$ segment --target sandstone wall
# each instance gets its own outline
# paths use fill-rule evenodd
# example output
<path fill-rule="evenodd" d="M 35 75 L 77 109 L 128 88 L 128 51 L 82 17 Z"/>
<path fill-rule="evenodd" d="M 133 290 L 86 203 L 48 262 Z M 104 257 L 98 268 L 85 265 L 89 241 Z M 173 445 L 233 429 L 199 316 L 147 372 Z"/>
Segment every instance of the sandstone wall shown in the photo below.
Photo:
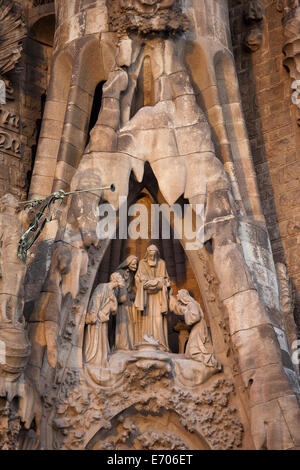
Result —
<path fill-rule="evenodd" d="M 284 38 L 282 20 L 282 13 L 278 7 L 280 3 L 276 0 L 264 0 L 265 11 L 262 26 L 263 38 L 261 47 L 255 53 L 247 50 L 244 43 L 248 28 L 242 15 L 249 0 L 230 0 L 230 17 L 233 46 L 243 105 L 261 198 L 264 213 L 270 236 L 275 262 L 282 262 L 287 265 L 289 274 L 292 279 L 297 290 L 295 314 L 299 328 L 300 322 L 300 306 L 299 302 L 300 284 L 300 251 L 299 247 L 300 215 L 299 181 L 300 173 L 300 152 L 299 148 L 300 134 L 296 116 L 297 109 L 292 103 L 291 77 L 283 65 L 283 50 Z"/>

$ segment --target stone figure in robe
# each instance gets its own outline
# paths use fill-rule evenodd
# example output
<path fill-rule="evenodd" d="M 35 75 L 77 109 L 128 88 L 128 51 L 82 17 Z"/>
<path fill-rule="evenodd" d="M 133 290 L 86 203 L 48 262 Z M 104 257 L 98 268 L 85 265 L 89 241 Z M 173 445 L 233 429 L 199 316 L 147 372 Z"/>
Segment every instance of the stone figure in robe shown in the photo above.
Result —
<path fill-rule="evenodd" d="M 86 318 L 86 325 L 87 323 L 84 349 L 86 365 L 98 368 L 107 368 L 107 359 L 110 352 L 110 348 L 108 338 L 108 322 L 111 314 L 116 314 L 118 307 L 118 299 L 117 301 L 118 289 L 124 288 L 125 283 L 120 273 L 113 273 L 110 278 L 110 282 L 99 284 L 95 290 L 90 301 Z"/>
<path fill-rule="evenodd" d="M 45 281 L 39 298 L 35 305 L 33 312 L 29 320 L 29 330 L 32 346 L 32 350 L 29 363 L 41 367 L 45 348 L 48 362 L 51 368 L 55 368 L 57 363 L 58 355 L 57 339 L 60 323 L 60 317 L 63 294 L 62 289 L 63 276 L 69 274 L 72 258 L 71 248 L 67 245 L 59 243 L 53 253 L 51 263 L 47 277 Z"/>
<path fill-rule="evenodd" d="M 183 316 L 186 324 L 192 327 L 186 347 L 185 353 L 186 357 L 202 363 L 206 366 L 216 369 L 221 370 L 221 365 L 213 353 L 213 347 L 203 312 L 198 302 L 192 298 L 187 290 L 183 289 L 177 293 L 177 299 L 170 294 L 170 310 L 177 315 Z"/>
<path fill-rule="evenodd" d="M 16 381 L 24 371 L 30 352 L 30 344 L 28 340 L 23 314 L 24 296 L 24 281 L 26 269 L 25 264 L 17 257 L 18 244 L 23 231 L 23 223 L 27 217 L 26 212 L 18 214 L 18 201 L 12 194 L 6 194 L 0 198 L 0 356 L 0 388 L 4 391 L 6 386 L 4 382 Z"/>
<path fill-rule="evenodd" d="M 137 292 L 136 293 L 135 306 L 140 314 L 139 321 L 140 325 L 139 330 L 139 341 L 142 341 L 143 335 L 152 336 L 157 341 L 162 349 L 169 350 L 168 341 L 167 321 L 168 305 L 168 295 L 170 286 L 170 282 L 166 267 L 165 261 L 160 258 L 159 250 L 154 244 L 148 247 L 145 258 L 140 261 L 135 279 Z"/>
<path fill-rule="evenodd" d="M 0 256 L 0 323 L 9 323 L 22 322 L 23 306 L 23 300 L 24 296 L 23 287 L 26 268 L 24 264 L 17 256 L 18 244 L 22 234 L 22 221 L 17 213 L 18 203 L 17 199 L 12 194 L 7 194 L 0 198 L 0 243 L 1 241 Z"/>
<path fill-rule="evenodd" d="M 117 350 L 132 350 L 135 343 L 135 331 L 137 323 L 136 312 L 134 304 L 135 296 L 135 292 L 134 288 L 135 284 L 135 275 L 138 265 L 138 258 L 132 255 L 127 257 L 125 261 L 117 268 L 117 272 L 122 276 L 125 285 L 124 288 L 120 289 L 118 299 L 118 310 L 116 318 L 115 346 Z"/>

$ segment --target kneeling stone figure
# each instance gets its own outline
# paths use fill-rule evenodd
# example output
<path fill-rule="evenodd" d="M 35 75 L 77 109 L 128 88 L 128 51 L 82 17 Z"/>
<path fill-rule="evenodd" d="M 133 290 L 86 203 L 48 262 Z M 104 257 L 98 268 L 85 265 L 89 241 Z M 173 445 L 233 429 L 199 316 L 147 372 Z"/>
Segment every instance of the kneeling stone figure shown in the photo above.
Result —
<path fill-rule="evenodd" d="M 178 292 L 176 299 L 172 294 L 170 297 L 170 310 L 177 315 L 184 316 L 185 322 L 188 326 L 193 326 L 186 347 L 185 354 L 187 358 L 195 360 L 202 363 L 208 367 L 211 367 L 221 371 L 222 365 L 216 358 L 213 352 L 213 347 L 206 322 L 201 308 L 198 302 L 192 298 L 187 290 L 183 289 Z"/>

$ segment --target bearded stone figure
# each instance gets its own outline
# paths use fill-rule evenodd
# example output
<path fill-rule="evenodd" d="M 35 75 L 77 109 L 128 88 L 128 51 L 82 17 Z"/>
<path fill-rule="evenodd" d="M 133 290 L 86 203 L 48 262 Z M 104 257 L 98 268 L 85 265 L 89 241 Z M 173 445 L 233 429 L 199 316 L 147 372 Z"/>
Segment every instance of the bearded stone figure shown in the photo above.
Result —
<path fill-rule="evenodd" d="M 115 314 L 117 312 L 118 304 L 116 294 L 117 289 L 124 288 L 125 284 L 123 279 L 120 273 L 113 273 L 110 278 L 110 282 L 108 283 L 101 284 L 95 289 L 89 305 L 86 320 L 87 327 L 85 341 L 85 362 L 88 367 L 92 366 L 95 369 L 107 368 L 107 359 L 110 352 L 110 348 L 108 340 L 108 329 L 107 325 L 111 314 Z"/>
<path fill-rule="evenodd" d="M 160 257 L 159 250 L 154 244 L 148 247 L 144 260 L 140 261 L 135 280 L 137 290 L 135 304 L 136 309 L 140 312 L 139 323 L 140 321 L 139 336 L 139 341 L 141 341 L 144 335 L 151 336 L 157 341 L 162 349 L 169 350 L 168 341 L 167 320 L 166 316 L 168 312 L 168 290 L 170 287 L 170 282 L 165 263 Z"/>
<path fill-rule="evenodd" d="M 134 304 L 135 297 L 134 286 L 134 276 L 137 270 L 138 262 L 138 258 L 135 256 L 128 256 L 124 262 L 118 267 L 117 271 L 122 277 L 124 281 L 124 288 L 120 289 L 118 312 L 116 318 L 116 323 L 115 346 L 117 350 L 132 350 L 135 342 L 136 332 L 135 332 L 137 325 L 136 310 Z"/>
<path fill-rule="evenodd" d="M 220 370 L 222 367 L 214 355 L 213 348 L 208 329 L 202 310 L 198 302 L 192 298 L 188 291 L 184 289 L 182 289 L 178 292 L 176 300 L 171 294 L 170 299 L 170 310 L 177 315 L 184 316 L 185 322 L 187 325 L 192 327 L 186 347 L 185 354 L 187 358 L 201 362 L 208 367 L 211 367 Z"/>

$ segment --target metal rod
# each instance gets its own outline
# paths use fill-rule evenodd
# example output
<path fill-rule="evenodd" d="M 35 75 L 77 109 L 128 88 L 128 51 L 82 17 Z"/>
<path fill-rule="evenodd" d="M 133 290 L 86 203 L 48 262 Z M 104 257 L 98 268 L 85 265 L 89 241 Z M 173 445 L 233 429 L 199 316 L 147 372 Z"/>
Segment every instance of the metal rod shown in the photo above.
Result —
<path fill-rule="evenodd" d="M 77 190 L 67 193 L 62 189 L 57 192 L 53 193 L 45 199 L 40 198 L 33 200 L 24 202 L 20 202 L 20 204 L 28 205 L 33 204 L 31 205 L 43 204 L 39 211 L 35 216 L 35 220 L 29 227 L 25 233 L 21 237 L 18 247 L 18 257 L 26 264 L 27 254 L 28 250 L 30 249 L 42 232 L 46 223 L 52 221 L 56 214 L 59 208 L 62 204 L 65 197 L 70 195 L 79 193 L 96 191 L 105 190 L 111 190 L 113 193 L 115 190 L 115 185 L 113 184 L 106 187 L 96 188 L 81 190 Z M 54 211 L 51 215 L 51 212 L 42 222 L 39 226 L 40 219 L 45 215 L 44 213 L 47 208 L 50 213 L 50 206 L 57 201 L 59 201 L 58 207 Z M 30 235 L 33 235 L 30 239 Z"/>
<path fill-rule="evenodd" d="M 81 190 L 77 190 L 70 192 L 64 192 L 63 190 L 59 190 L 58 192 L 53 193 L 47 197 L 55 196 L 59 199 L 60 198 L 64 198 L 65 196 L 86 192 L 98 191 L 103 190 L 111 190 L 113 193 L 115 190 L 115 186 L 116 185 L 112 184 L 110 186 Z M 38 203 L 45 201 L 48 197 L 44 198 L 38 198 L 33 200 L 25 201 L 18 202 L 18 204 L 27 205 L 25 204 Z"/>
<path fill-rule="evenodd" d="M 88 192 L 96 191 L 101 190 L 111 190 L 113 193 L 115 190 L 115 185 L 113 184 L 111 185 L 106 187 L 98 188 L 83 190 L 76 190 L 72 192 L 70 192 L 64 193 L 65 196 L 79 193 Z"/>

